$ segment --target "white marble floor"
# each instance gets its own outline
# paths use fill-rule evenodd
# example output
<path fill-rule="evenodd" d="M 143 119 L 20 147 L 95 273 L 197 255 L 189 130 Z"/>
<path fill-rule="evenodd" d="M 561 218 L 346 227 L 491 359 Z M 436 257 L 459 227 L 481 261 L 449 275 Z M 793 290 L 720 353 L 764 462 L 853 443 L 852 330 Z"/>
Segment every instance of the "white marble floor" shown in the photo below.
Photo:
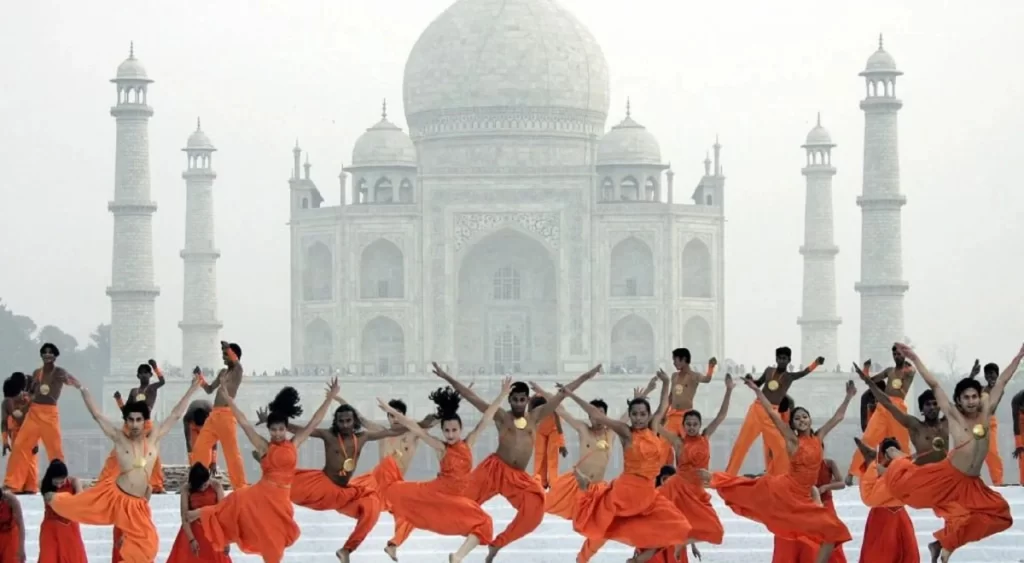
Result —
<path fill-rule="evenodd" d="M 336 513 L 320 513 L 298 508 L 295 515 L 302 530 L 302 537 L 286 554 L 285 563 L 329 563 L 338 561 L 333 554 L 342 544 L 352 528 L 352 521 Z M 703 563 L 766 563 L 771 561 L 772 538 L 762 526 L 737 517 L 715 498 L 726 529 L 725 541 L 721 546 L 699 545 L 703 553 Z M 496 560 L 517 563 L 572 563 L 582 541 L 573 531 L 570 522 L 549 516 L 535 532 L 505 549 Z M 1015 525 L 1012 529 L 982 542 L 969 545 L 956 553 L 951 561 L 958 563 L 1024 563 L 1024 525 Z M 417 531 L 399 551 L 400 561 L 411 563 L 447 563 L 447 553 L 456 548 L 461 540 Z M 836 493 L 837 509 L 853 533 L 853 541 L 845 546 L 846 558 L 852 562 L 858 561 L 864 523 L 868 510 L 860 502 L 857 489 L 850 489 Z M 161 538 L 161 551 L 157 559 L 161 563 L 165 561 L 180 525 L 179 501 L 177 495 L 159 495 L 152 498 L 154 516 Z M 390 561 L 382 551 L 393 530 L 393 519 L 385 513 L 364 545 L 352 556 L 353 563 L 383 563 Z M 82 529 L 90 561 L 109 561 L 111 550 L 111 529 L 87 526 Z M 42 517 L 41 497 L 21 497 L 27 523 L 28 561 L 37 561 L 38 525 Z M 912 511 L 923 554 L 933 532 L 941 522 L 929 511 Z M 1024 523 L 1024 487 L 1006 487 L 998 490 L 1008 499 L 1016 519 Z M 495 520 L 495 528 L 499 531 L 507 525 L 513 514 L 511 507 L 500 498 L 486 505 Z M 592 562 L 597 563 L 622 563 L 632 552 L 623 545 L 611 543 Z M 232 561 L 244 563 L 260 563 L 260 558 L 233 552 Z M 467 560 L 477 563 L 482 562 L 484 550 L 480 549 Z"/>

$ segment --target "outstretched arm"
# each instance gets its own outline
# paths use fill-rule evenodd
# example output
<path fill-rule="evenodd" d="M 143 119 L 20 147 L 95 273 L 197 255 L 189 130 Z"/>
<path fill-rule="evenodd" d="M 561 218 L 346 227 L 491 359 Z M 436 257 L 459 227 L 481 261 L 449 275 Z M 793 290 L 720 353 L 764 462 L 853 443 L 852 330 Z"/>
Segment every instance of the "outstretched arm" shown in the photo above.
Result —
<path fill-rule="evenodd" d="M 493 422 L 495 415 L 500 409 L 500 405 L 506 401 L 511 392 L 512 382 L 512 378 L 507 377 L 502 380 L 501 391 L 483 414 L 479 422 L 464 440 L 471 449 L 481 433 L 486 426 Z"/>
<path fill-rule="evenodd" d="M 411 433 L 421 439 L 428 445 L 439 452 L 443 453 L 446 448 L 446 444 L 442 441 L 426 432 L 417 422 L 405 415 L 397 411 L 381 398 L 378 398 L 378 405 L 385 413 L 393 415 L 400 424 Z"/>
<path fill-rule="evenodd" d="M 218 391 L 220 397 L 224 398 L 247 438 L 261 457 L 265 454 L 269 445 L 266 439 L 257 432 L 255 428 L 242 411 L 238 407 L 234 400 L 227 391 L 225 387 L 221 387 Z"/>
<path fill-rule="evenodd" d="M 174 407 L 168 417 L 164 419 L 151 435 L 151 440 L 157 442 L 169 433 L 173 427 L 183 416 L 188 405 L 189 400 L 194 393 L 201 386 L 201 377 L 197 375 L 193 377 L 192 383 L 189 388 Z"/>
<path fill-rule="evenodd" d="M 162 370 L 158 366 L 154 359 L 150 359 L 148 362 L 157 378 L 157 381 L 151 383 L 147 386 L 146 390 L 157 390 L 161 388 L 166 384 Z"/>
<path fill-rule="evenodd" d="M 628 444 L 631 439 L 631 428 L 628 424 L 620 420 L 610 418 L 598 408 L 574 394 L 571 390 L 564 391 L 568 397 L 575 401 L 592 420 L 606 426 L 618 435 Z"/>
<path fill-rule="evenodd" d="M 889 397 L 878 385 L 872 378 L 868 371 L 863 370 L 855 364 L 853 364 L 854 370 L 866 385 L 874 398 L 877 406 L 884 408 L 903 426 L 909 429 L 918 421 L 915 418 L 908 415 L 894 405 Z"/>
<path fill-rule="evenodd" d="M 652 415 L 650 425 L 652 430 L 659 434 L 661 426 L 670 403 L 669 399 L 670 389 L 670 379 L 666 373 L 659 369 L 657 376 L 661 382 L 662 390 L 656 410 Z"/>
<path fill-rule="evenodd" d="M 337 395 L 339 388 L 337 377 L 331 379 L 331 381 L 327 388 L 324 400 L 320 406 L 306 425 L 293 435 L 292 441 L 296 448 L 302 445 L 318 427 L 323 420 L 333 400 Z"/>
<path fill-rule="evenodd" d="M 759 403 L 764 409 L 782 435 L 785 439 L 790 453 L 794 452 L 798 444 L 798 438 L 791 428 L 783 421 L 770 402 L 753 379 L 748 378 L 743 381 L 748 387 L 753 390 Z"/>
<path fill-rule="evenodd" d="M 218 373 L 212 383 L 207 383 L 204 378 L 201 388 L 208 394 L 212 394 L 220 388 L 223 375 L 228 371 L 225 369 L 221 369 Z M 193 373 L 199 372 L 200 377 L 203 377 L 201 370 L 197 367 Z"/>
<path fill-rule="evenodd" d="M 713 375 L 717 365 L 717 359 L 713 357 L 708 360 L 708 366 L 706 372 L 703 376 L 699 376 L 696 380 L 700 383 L 709 383 L 713 380 Z"/>
<path fill-rule="evenodd" d="M 549 398 L 545 404 L 538 407 L 533 410 L 530 415 L 534 422 L 537 423 L 543 420 L 548 416 L 554 413 L 556 409 L 561 403 L 567 395 L 563 391 Z M 580 375 L 567 385 L 562 389 L 573 392 L 583 384 L 601 371 L 601 363 L 590 370 Z"/>
<path fill-rule="evenodd" d="M 1005 386 L 1017 371 L 1024 356 L 1024 344 L 1020 349 L 1010 363 L 998 377 L 989 394 L 989 416 L 994 415 L 996 408 L 1001 400 L 1005 390 Z"/>
<path fill-rule="evenodd" d="M 83 386 L 77 379 L 68 380 L 70 385 L 79 389 L 86 407 L 92 417 L 98 424 L 100 428 L 106 436 L 115 442 L 119 440 L 122 435 L 120 428 L 114 425 L 110 420 L 105 417 L 87 388 Z"/>
<path fill-rule="evenodd" d="M 463 384 L 447 373 L 435 362 L 432 363 L 435 375 L 446 381 L 450 385 L 465 399 L 482 413 L 488 409 L 489 403 L 476 394 L 470 387 Z"/>
<path fill-rule="evenodd" d="M 371 432 L 376 432 L 385 430 L 384 426 L 372 420 L 368 417 L 363 415 L 355 406 L 348 402 L 341 396 L 334 397 L 334 399 L 338 404 L 351 406 L 353 410 L 365 429 Z"/>
<path fill-rule="evenodd" d="M 731 375 L 727 373 L 725 377 L 725 382 L 726 388 L 722 403 L 718 412 L 714 419 L 706 426 L 703 432 L 704 436 L 710 438 L 718 428 L 725 420 L 727 416 L 732 393 L 735 386 L 735 383 Z"/>
<path fill-rule="evenodd" d="M 938 405 L 941 411 L 950 419 L 962 424 L 963 420 L 958 409 L 955 408 L 951 403 L 948 396 L 942 388 L 940 383 L 935 376 L 931 373 L 918 356 L 910 347 L 903 344 L 897 343 L 896 347 L 903 354 L 905 358 L 911 361 L 928 386 L 933 390 Z"/>
<path fill-rule="evenodd" d="M 821 426 L 817 432 L 817 436 L 822 440 L 845 418 L 845 414 L 849 404 L 857 392 L 856 387 L 851 379 L 846 385 L 846 394 L 842 402 L 835 413 L 825 424 Z"/>
<path fill-rule="evenodd" d="M 799 371 L 795 372 L 791 374 L 791 379 L 795 381 L 804 377 L 815 371 L 818 367 L 824 363 L 825 359 L 821 356 L 819 356 L 810 364 L 803 369 Z"/>

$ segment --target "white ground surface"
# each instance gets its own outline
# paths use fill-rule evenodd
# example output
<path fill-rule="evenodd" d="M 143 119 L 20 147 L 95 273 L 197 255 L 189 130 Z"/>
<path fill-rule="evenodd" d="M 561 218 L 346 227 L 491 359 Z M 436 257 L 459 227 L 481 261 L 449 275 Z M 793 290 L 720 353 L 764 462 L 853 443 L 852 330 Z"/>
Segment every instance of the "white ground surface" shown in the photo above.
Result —
<path fill-rule="evenodd" d="M 352 529 L 353 521 L 335 513 L 318 513 L 297 507 L 296 518 L 302 531 L 302 538 L 286 552 L 285 563 L 329 563 L 338 561 L 333 554 L 341 545 Z M 703 553 L 703 563 L 770 563 L 773 539 L 762 526 L 736 516 L 715 498 L 726 529 L 725 541 L 721 546 L 699 545 Z M 515 563 L 572 563 L 582 541 L 573 531 L 570 522 L 549 515 L 535 532 L 505 549 L 496 560 Z M 1024 563 L 1024 487 L 1008 487 L 999 489 L 1011 505 L 1015 518 L 1021 521 L 1008 531 L 979 543 L 972 544 L 955 553 L 951 561 L 958 563 Z M 443 537 L 417 530 L 399 552 L 399 560 L 408 563 L 447 563 L 447 554 L 458 546 L 462 539 Z M 851 530 L 853 541 L 843 547 L 850 563 L 858 562 L 863 529 L 868 510 L 860 501 L 856 488 L 838 492 L 835 496 L 838 512 Z M 177 495 L 159 495 L 152 498 L 154 518 L 161 538 L 161 550 L 156 562 L 164 563 L 180 526 L 179 501 Z M 385 513 L 368 539 L 352 558 L 353 563 L 384 563 L 389 560 L 382 551 L 393 530 L 393 519 Z M 19 497 L 23 504 L 27 523 L 27 560 L 32 563 L 38 559 L 38 525 L 42 517 L 41 497 Z M 109 561 L 111 550 L 111 528 L 83 526 L 83 535 L 90 561 Z M 911 511 L 923 555 L 932 533 L 942 524 L 930 511 Z M 623 563 L 632 551 L 620 544 L 609 543 L 592 562 L 597 563 Z M 506 526 L 514 513 L 506 502 L 500 498 L 487 505 L 498 532 Z M 232 550 L 233 562 L 258 563 L 262 559 Z M 478 549 L 467 561 L 474 563 L 483 562 L 484 549 Z"/>

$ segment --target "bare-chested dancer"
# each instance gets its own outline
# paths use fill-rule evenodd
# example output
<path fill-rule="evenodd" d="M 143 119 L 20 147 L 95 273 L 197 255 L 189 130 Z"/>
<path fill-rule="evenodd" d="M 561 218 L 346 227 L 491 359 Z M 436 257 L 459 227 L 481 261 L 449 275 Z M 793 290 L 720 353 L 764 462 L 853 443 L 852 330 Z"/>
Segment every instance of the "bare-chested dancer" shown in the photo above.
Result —
<path fill-rule="evenodd" d="M 737 475 L 753 442 L 760 436 L 768 450 L 771 464 L 765 471 L 769 474 L 784 474 L 788 472 L 789 463 L 785 440 L 759 402 L 756 399 L 748 409 L 746 416 L 736 440 L 725 472 L 731 475 Z M 776 348 L 776 366 L 766 368 L 760 377 L 754 380 L 777 413 L 779 406 L 793 383 L 811 373 L 825 362 L 825 358 L 820 356 L 805 369 L 795 372 L 789 372 L 788 367 L 792 358 L 792 353 L 789 347 Z"/>
<path fill-rule="evenodd" d="M 218 394 L 215 398 L 213 409 L 193 444 L 193 463 L 200 463 L 209 468 L 213 461 L 212 457 L 213 447 L 218 442 L 222 444 L 228 472 L 228 477 L 234 489 L 241 489 L 247 486 L 245 471 L 237 436 L 238 424 L 226 399 Z M 244 375 L 244 371 L 240 361 L 242 350 L 238 344 L 222 341 L 221 346 L 223 359 L 226 367 L 220 371 L 212 383 L 203 383 L 202 387 L 207 394 L 215 393 L 222 385 L 233 400 L 236 396 Z"/>
<path fill-rule="evenodd" d="M 892 354 L 894 365 L 885 369 L 877 374 L 871 373 L 870 358 L 865 364 L 865 369 L 861 370 L 877 384 L 885 383 L 884 392 L 901 412 L 907 413 L 906 394 L 911 389 L 915 373 L 913 366 L 909 364 L 896 345 L 892 347 Z M 876 410 L 863 433 L 861 440 L 870 448 L 876 448 L 885 437 L 894 437 L 904 449 L 909 447 L 909 431 L 886 409 Z M 856 450 L 847 473 L 846 484 L 852 485 L 853 477 L 860 477 L 866 464 L 861 452 Z"/>
<path fill-rule="evenodd" d="M 993 486 L 1002 486 L 1004 482 L 1003 462 L 998 447 L 998 420 L 994 411 L 990 423 L 993 439 L 989 440 L 990 450 L 984 461 L 988 468 Z M 999 376 L 999 366 L 994 363 L 988 363 L 983 367 L 985 383 L 981 394 L 986 395 L 990 394 Z M 982 370 L 979 360 L 976 359 L 969 377 L 974 379 Z"/>
<path fill-rule="evenodd" d="M 952 404 L 940 384 L 912 349 L 897 343 L 894 348 L 904 357 L 910 360 L 935 394 L 939 407 L 948 419 L 954 446 L 944 462 L 917 466 L 904 453 L 891 447 L 884 453 L 892 460 L 885 472 L 885 481 L 891 493 L 899 500 L 914 508 L 934 510 L 945 522 L 943 529 L 935 533 L 936 540 L 929 545 L 932 562 L 947 562 L 953 552 L 968 543 L 981 540 L 1009 528 L 1013 522 L 1009 506 L 1004 498 L 984 484 L 979 475 L 989 448 L 991 416 L 1002 397 L 1006 385 L 1024 358 L 1024 345 L 998 378 L 990 393 L 983 396 L 980 383 L 969 377 L 957 383 Z"/>
<path fill-rule="evenodd" d="M 166 385 L 162 372 L 154 359 L 149 359 L 147 363 L 138 365 L 137 372 L 138 386 L 130 389 L 127 402 L 144 402 L 147 406 L 149 412 L 153 412 L 158 395 L 159 389 Z M 160 494 L 164 493 L 164 480 L 161 460 L 158 454 L 154 461 L 150 483 L 153 493 Z M 125 402 L 119 391 L 115 391 L 114 398 L 119 408 L 124 408 Z M 152 429 L 151 421 L 146 422 L 146 432 Z M 155 373 L 157 381 L 153 383 L 152 378 Z M 110 463 L 113 469 L 113 462 Z"/>
<path fill-rule="evenodd" d="M 182 419 L 184 430 L 185 442 L 190 464 L 193 463 L 193 445 L 212 411 L 213 405 L 209 401 L 201 399 L 191 401 Z M 209 455 L 211 460 L 209 471 L 212 477 L 216 475 L 216 458 L 217 446 L 214 444 Z M 202 373 L 196 368 L 194 375 Z"/>
<path fill-rule="evenodd" d="M 717 363 L 717 359 L 713 357 L 708 360 L 707 372 L 703 375 L 691 370 L 691 352 L 686 348 L 678 348 L 673 351 L 673 363 L 676 370 L 671 377 L 672 392 L 670 396 L 670 403 L 663 428 L 673 435 L 681 435 L 683 431 L 683 420 L 685 413 L 693 409 L 693 401 L 699 384 L 711 383 Z"/>
<path fill-rule="evenodd" d="M 499 409 L 494 419 L 498 432 L 498 450 L 474 468 L 465 495 L 482 505 L 488 500 L 499 494 L 517 509 L 517 514 L 507 528 L 495 538 L 489 547 L 486 563 L 492 563 L 496 555 L 503 547 L 536 529 L 543 519 L 545 497 L 539 483 L 526 470 L 534 450 L 534 440 L 537 424 L 555 411 L 568 394 L 561 391 L 544 404 L 527 413 L 530 389 L 526 383 L 516 382 L 508 399 L 509 410 Z M 474 391 L 445 372 L 438 364 L 434 363 L 434 372 L 449 384 L 482 413 L 487 411 L 490 403 L 477 395 Z M 571 392 L 601 371 L 599 365 L 570 382 L 567 387 Z"/>

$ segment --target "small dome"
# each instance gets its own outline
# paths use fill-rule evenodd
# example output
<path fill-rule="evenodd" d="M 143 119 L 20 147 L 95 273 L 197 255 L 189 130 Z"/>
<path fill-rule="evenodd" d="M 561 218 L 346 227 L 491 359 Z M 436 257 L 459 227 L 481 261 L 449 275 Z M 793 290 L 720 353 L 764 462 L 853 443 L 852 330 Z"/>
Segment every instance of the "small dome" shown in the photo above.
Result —
<path fill-rule="evenodd" d="M 148 77 L 145 69 L 139 61 L 134 57 L 134 45 L 132 41 L 130 45 L 129 57 L 118 66 L 115 81 L 120 80 L 130 80 L 152 82 Z"/>
<path fill-rule="evenodd" d="M 597 150 L 597 165 L 632 164 L 661 165 L 660 145 L 654 135 L 643 126 L 632 119 L 627 108 L 627 116 L 622 122 L 615 126 L 600 139 Z"/>
<path fill-rule="evenodd" d="M 878 48 L 869 58 L 866 65 L 865 70 L 861 75 L 872 73 L 894 73 L 901 74 L 897 68 L 896 62 L 892 56 L 884 48 L 883 39 L 880 34 Z"/>
<path fill-rule="evenodd" d="M 417 154 L 415 146 L 408 135 L 400 128 L 388 121 L 385 114 L 377 124 L 370 128 L 358 138 L 354 146 L 352 156 L 352 165 L 348 168 L 364 166 L 417 166 Z"/>
<path fill-rule="evenodd" d="M 209 138 L 201 129 L 197 128 L 198 129 L 189 136 L 187 143 L 187 149 L 197 149 L 216 150 Z"/>
<path fill-rule="evenodd" d="M 819 113 L 817 124 L 808 134 L 806 139 L 805 146 L 820 146 L 824 145 L 829 146 L 834 146 L 834 145 L 829 132 L 821 124 L 820 115 Z"/>

